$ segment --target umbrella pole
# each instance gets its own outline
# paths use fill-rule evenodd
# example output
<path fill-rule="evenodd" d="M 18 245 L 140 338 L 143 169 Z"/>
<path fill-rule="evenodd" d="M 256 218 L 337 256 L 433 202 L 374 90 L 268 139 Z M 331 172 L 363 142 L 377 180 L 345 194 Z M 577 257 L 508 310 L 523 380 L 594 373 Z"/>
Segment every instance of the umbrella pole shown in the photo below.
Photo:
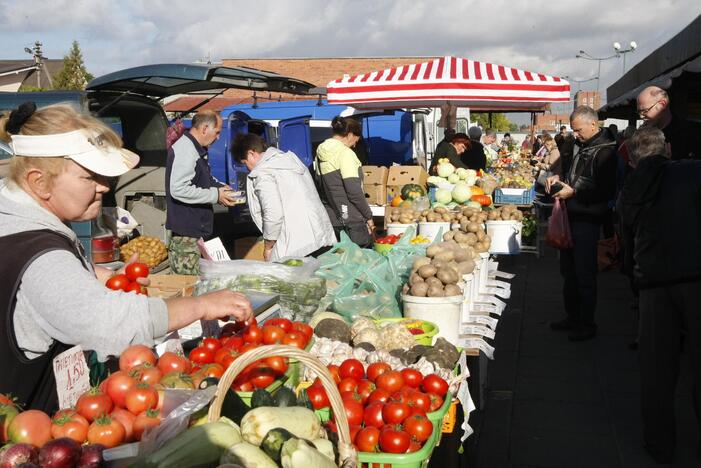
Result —
<path fill-rule="evenodd" d="M 492 128 L 493 128 L 493 124 L 492 119 L 493 114 L 494 113 L 490 112 L 488 114 L 488 119 L 489 127 Z"/>

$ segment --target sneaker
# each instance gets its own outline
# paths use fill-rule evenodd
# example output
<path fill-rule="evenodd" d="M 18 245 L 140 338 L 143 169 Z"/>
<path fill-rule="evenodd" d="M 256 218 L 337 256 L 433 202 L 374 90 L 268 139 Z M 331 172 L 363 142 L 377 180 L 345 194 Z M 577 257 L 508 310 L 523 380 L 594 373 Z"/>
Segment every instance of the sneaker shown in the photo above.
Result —
<path fill-rule="evenodd" d="M 596 334 L 596 327 L 585 327 L 578 329 L 574 330 L 567 336 L 570 341 L 576 342 L 589 340 L 595 338 Z"/>
<path fill-rule="evenodd" d="M 552 330 L 559 331 L 569 331 L 575 329 L 575 324 L 567 318 L 560 321 L 550 323 L 550 327 Z"/>

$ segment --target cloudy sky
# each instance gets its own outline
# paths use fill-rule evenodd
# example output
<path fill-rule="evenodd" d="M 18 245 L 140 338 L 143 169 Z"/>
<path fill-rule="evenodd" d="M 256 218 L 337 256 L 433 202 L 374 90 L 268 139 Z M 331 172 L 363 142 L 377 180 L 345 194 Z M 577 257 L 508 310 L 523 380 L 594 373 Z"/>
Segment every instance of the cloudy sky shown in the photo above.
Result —
<path fill-rule="evenodd" d="M 88 70 L 96 76 L 126 67 L 151 63 L 231 58 L 397 56 L 454 55 L 582 80 L 596 76 L 598 62 L 575 59 L 580 48 L 600 58 L 614 53 L 612 45 L 616 40 L 625 45 L 634 39 L 639 48 L 625 58 L 628 69 L 679 31 L 701 13 L 701 3 L 697 0 L 550 0 L 467 0 L 461 1 L 439 0 L 321 0 L 255 1 L 223 0 L 0 0 L 0 35 L 4 59 L 29 58 L 23 49 L 39 39 L 44 45 L 45 57 L 61 59 L 74 39 L 79 41 Z M 602 63 L 601 91 L 622 75 L 623 61 L 616 59 Z M 596 81 L 581 84 L 581 89 L 596 89 Z"/>

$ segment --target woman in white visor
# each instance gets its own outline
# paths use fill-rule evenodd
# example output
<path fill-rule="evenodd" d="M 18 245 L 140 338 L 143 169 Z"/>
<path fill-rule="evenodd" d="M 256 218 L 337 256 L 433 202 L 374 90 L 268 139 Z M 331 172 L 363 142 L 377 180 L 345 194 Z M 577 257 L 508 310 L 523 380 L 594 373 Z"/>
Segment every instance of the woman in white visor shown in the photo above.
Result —
<path fill-rule="evenodd" d="M 33 103 L 26 103 L 0 119 L 0 138 L 8 142 L 13 150 L 9 177 L 0 181 L 0 256 L 0 367 L 3 377 L 0 381 L 0 393 L 11 393 L 28 407 L 50 411 L 56 409 L 57 399 L 52 363 L 55 356 L 75 345 L 95 351 L 100 360 L 118 355 L 127 347 L 134 344 L 152 345 L 168 333 L 201 319 L 225 319 L 230 316 L 240 321 L 248 320 L 252 313 L 250 302 L 244 295 L 225 290 L 194 298 L 163 299 L 109 290 L 104 285 L 107 277 L 103 269 L 96 269 L 85 259 L 76 235 L 68 226 L 69 222 L 94 220 L 100 212 L 103 195 L 109 191 L 108 179 L 125 173 L 139 162 L 138 156 L 122 147 L 121 141 L 115 132 L 95 118 L 81 114 L 68 106 L 58 105 L 37 109 Z"/>

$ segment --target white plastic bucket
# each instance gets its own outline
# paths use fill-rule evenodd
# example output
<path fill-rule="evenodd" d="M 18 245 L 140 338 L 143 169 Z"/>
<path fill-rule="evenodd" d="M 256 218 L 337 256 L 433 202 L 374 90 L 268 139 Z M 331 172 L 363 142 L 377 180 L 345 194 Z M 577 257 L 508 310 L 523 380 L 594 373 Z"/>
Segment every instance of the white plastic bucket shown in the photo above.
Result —
<path fill-rule="evenodd" d="M 404 317 L 413 318 L 429 321 L 437 325 L 440 332 L 433 338 L 442 337 L 454 345 L 458 346 L 459 340 L 459 332 L 461 320 L 462 308 L 464 301 L 464 295 L 456 296 L 432 298 L 402 295 Z"/>
<path fill-rule="evenodd" d="M 438 236 L 439 232 L 441 236 L 451 230 L 451 222 L 419 222 L 418 225 L 418 234 L 433 241 Z"/>
<path fill-rule="evenodd" d="M 489 252 L 493 254 L 506 254 L 508 255 L 519 254 L 521 249 L 521 243 L 522 221 L 507 220 L 505 221 L 486 221 L 487 233 L 491 239 L 491 243 Z"/>
<path fill-rule="evenodd" d="M 415 233 L 417 227 L 416 223 L 405 224 L 397 223 L 391 223 L 386 226 L 387 235 L 398 235 L 403 234 L 410 228 L 414 228 Z"/>

